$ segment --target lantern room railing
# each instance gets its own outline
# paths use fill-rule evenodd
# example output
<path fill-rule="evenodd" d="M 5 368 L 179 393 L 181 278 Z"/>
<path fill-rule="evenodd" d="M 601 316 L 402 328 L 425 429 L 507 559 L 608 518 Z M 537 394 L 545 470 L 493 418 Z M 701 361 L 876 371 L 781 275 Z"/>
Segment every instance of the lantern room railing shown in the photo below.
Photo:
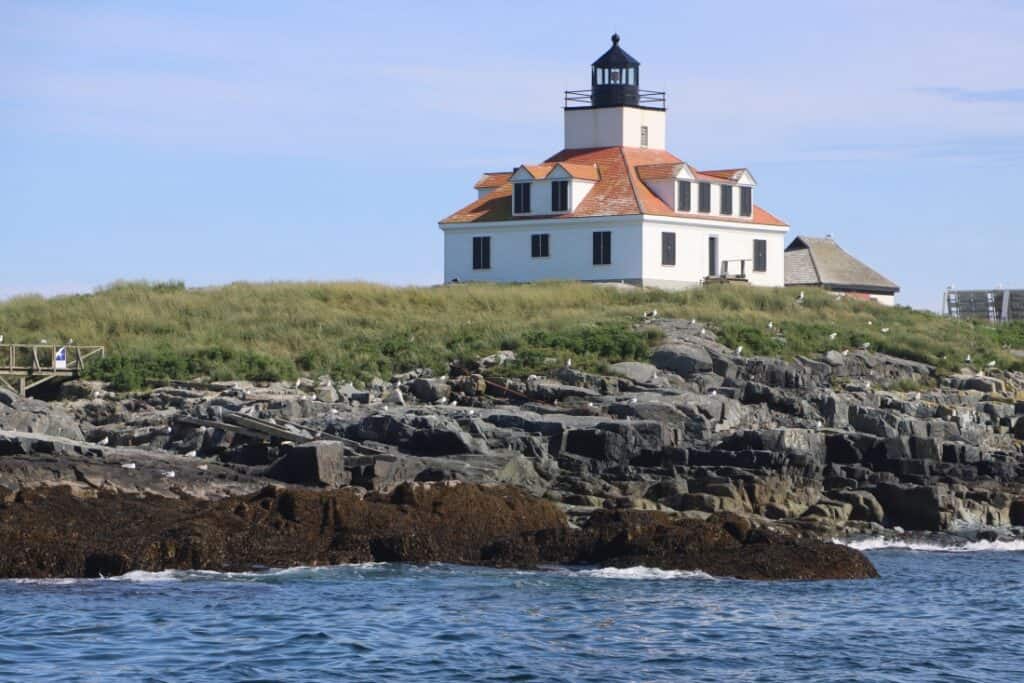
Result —
<path fill-rule="evenodd" d="M 638 102 L 637 106 L 645 108 L 664 110 L 666 107 L 666 93 L 662 91 L 638 90 Z M 574 108 L 586 108 L 592 106 L 592 89 L 585 89 L 587 90 L 565 91 L 564 107 L 567 109 Z"/>

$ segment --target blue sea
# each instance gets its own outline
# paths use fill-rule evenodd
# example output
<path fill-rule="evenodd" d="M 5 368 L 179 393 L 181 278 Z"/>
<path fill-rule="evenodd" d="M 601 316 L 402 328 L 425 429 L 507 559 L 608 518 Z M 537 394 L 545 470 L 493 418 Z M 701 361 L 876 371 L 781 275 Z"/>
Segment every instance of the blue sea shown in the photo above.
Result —
<path fill-rule="evenodd" d="M 642 568 L 517 571 L 442 565 L 420 566 L 381 564 L 230 574 L 191 572 L 134 573 L 109 580 L 0 581 L 0 681 L 509 681 L 1024 681 L 1024 543 L 978 543 L 956 552 L 867 541 L 862 545 L 883 576 L 879 580 L 808 582 L 748 582 Z"/>

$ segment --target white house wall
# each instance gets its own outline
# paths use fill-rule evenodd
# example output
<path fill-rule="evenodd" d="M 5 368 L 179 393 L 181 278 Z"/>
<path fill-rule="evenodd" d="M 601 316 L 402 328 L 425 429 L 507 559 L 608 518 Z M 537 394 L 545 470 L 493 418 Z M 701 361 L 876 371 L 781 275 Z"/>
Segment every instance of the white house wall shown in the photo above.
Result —
<path fill-rule="evenodd" d="M 565 219 L 514 221 L 466 226 L 444 226 L 445 281 L 449 282 L 456 278 L 460 281 L 521 282 L 545 280 L 627 281 L 639 284 L 643 265 L 641 219 L 638 215 L 608 219 Z M 593 265 L 593 231 L 612 231 L 611 265 Z M 473 237 L 491 237 L 490 257 L 491 267 L 487 270 L 472 269 Z M 549 233 L 549 258 L 535 258 L 531 257 L 531 235 Z"/>
<path fill-rule="evenodd" d="M 648 148 L 666 150 L 666 120 L 665 111 L 628 107 L 612 107 L 610 108 L 596 108 L 566 109 L 564 113 L 565 149 L 574 149 L 626 146 L 626 147 L 641 147 L 641 127 L 646 126 L 648 130 Z"/>
<path fill-rule="evenodd" d="M 752 285 L 779 287 L 784 286 L 784 252 L 785 228 L 766 228 L 762 226 L 732 226 L 726 223 L 714 226 L 711 221 L 697 222 L 647 217 L 643 227 L 643 283 L 648 286 L 679 288 L 698 285 L 708 275 L 709 255 L 709 237 L 718 236 L 718 260 L 748 259 L 746 275 Z M 662 266 L 662 232 L 674 232 L 676 236 L 676 266 Z M 753 272 L 753 243 L 754 239 L 764 239 L 766 243 L 766 272 Z M 739 270 L 739 263 L 729 263 L 730 274 Z"/>

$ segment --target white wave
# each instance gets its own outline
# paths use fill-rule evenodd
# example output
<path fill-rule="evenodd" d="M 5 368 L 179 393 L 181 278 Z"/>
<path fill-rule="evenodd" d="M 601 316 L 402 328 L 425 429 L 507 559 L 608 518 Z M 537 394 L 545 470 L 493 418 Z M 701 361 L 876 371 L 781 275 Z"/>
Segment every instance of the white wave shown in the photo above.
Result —
<path fill-rule="evenodd" d="M 848 546 L 861 551 L 874 550 L 899 549 L 926 552 L 944 552 L 951 553 L 974 552 L 1019 552 L 1024 551 L 1024 540 L 996 541 L 979 540 L 960 544 L 941 544 L 875 537 L 871 538 L 853 540 L 845 539 L 832 539 L 835 543 Z"/>
<path fill-rule="evenodd" d="M 711 575 L 701 571 L 667 570 L 642 566 L 636 566 L 625 568 L 619 568 L 611 567 L 576 571 L 575 574 L 598 578 L 633 580 L 662 580 L 685 579 L 714 579 Z"/>

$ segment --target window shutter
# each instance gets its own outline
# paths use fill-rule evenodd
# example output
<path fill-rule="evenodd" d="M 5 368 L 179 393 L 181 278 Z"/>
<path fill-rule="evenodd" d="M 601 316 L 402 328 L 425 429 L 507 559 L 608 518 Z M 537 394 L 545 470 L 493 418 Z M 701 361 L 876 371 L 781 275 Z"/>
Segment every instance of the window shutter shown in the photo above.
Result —
<path fill-rule="evenodd" d="M 711 198 L 710 195 L 711 191 L 709 183 L 699 183 L 699 203 L 698 210 L 702 213 L 710 213 Z"/>
<path fill-rule="evenodd" d="M 593 232 L 593 265 L 600 265 L 601 261 L 601 233 L 597 232 Z"/>
<path fill-rule="evenodd" d="M 709 237 L 708 244 L 709 263 L 708 274 L 709 276 L 713 277 L 718 275 L 718 237 Z"/>
<path fill-rule="evenodd" d="M 733 211 L 732 206 L 732 198 L 733 190 L 731 185 L 721 185 L 720 188 L 720 213 L 723 215 L 732 215 Z"/>
<path fill-rule="evenodd" d="M 741 187 L 741 203 L 740 212 L 742 216 L 748 217 L 752 215 L 752 189 L 749 187 Z"/>

